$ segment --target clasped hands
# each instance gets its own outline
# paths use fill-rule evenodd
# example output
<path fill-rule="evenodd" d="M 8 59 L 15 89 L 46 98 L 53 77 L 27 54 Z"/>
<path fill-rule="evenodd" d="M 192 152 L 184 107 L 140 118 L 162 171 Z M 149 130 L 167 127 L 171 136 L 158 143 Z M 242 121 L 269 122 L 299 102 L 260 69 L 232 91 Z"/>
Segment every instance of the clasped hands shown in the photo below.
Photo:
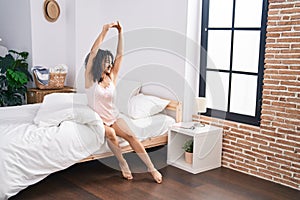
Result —
<path fill-rule="evenodd" d="M 120 34 L 121 30 L 122 32 L 122 27 L 119 22 L 118 20 L 117 22 L 113 22 L 109 24 L 105 24 L 103 27 L 103 31 L 107 31 L 111 28 L 116 28 Z"/>

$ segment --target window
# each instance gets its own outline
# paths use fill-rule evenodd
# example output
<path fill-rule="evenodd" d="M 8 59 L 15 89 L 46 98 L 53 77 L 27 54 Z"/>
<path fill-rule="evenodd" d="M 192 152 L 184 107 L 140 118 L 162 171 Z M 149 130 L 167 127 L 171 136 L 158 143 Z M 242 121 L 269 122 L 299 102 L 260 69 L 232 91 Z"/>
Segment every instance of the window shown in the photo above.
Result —
<path fill-rule="evenodd" d="M 200 78 L 199 96 L 205 96 L 207 100 L 207 111 L 206 115 L 219 118 L 250 124 L 255 125 L 260 125 L 262 86 L 264 63 L 267 12 L 267 8 L 268 4 L 267 0 L 203 0 L 202 9 L 201 49 Z"/>

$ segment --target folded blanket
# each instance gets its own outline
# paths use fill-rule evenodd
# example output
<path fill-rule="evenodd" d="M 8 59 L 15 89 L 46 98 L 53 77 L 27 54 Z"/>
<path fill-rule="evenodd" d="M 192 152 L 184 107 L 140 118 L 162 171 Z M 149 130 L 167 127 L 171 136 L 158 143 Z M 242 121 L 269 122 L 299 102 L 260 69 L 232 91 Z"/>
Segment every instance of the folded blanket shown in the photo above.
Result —
<path fill-rule="evenodd" d="M 62 122 L 67 121 L 72 121 L 81 124 L 92 126 L 100 126 L 100 129 L 103 129 L 103 124 L 102 120 L 98 114 L 87 105 L 87 98 L 85 94 L 71 93 L 53 93 L 45 96 L 43 102 L 40 107 L 34 119 L 34 123 L 40 127 L 60 126 Z"/>
<path fill-rule="evenodd" d="M 31 69 L 37 79 L 38 82 L 43 85 L 48 85 L 49 79 L 49 69 L 45 67 L 41 66 L 33 66 L 35 67 L 31 67 L 33 68 Z"/>

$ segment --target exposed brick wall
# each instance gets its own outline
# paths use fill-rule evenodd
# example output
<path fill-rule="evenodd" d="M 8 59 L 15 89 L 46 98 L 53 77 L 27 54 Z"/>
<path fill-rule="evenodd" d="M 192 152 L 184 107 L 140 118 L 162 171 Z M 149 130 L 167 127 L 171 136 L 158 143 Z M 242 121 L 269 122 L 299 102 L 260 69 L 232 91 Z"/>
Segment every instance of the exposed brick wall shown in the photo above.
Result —
<path fill-rule="evenodd" d="M 224 128 L 223 141 L 222 166 L 237 170 L 252 175 L 294 188 L 300 190 L 300 0 L 269 0 L 269 5 L 266 46 L 262 110 L 260 127 L 254 126 L 203 116 L 201 116 L 201 121 L 208 124 L 215 124 Z M 197 116 L 192 117 L 197 120 Z"/>

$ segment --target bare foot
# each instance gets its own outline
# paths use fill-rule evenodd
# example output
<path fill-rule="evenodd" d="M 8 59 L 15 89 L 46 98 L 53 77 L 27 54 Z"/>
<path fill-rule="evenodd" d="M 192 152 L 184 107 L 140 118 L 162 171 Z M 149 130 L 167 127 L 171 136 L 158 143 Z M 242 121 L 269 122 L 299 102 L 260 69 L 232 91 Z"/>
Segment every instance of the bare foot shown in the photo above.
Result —
<path fill-rule="evenodd" d="M 123 162 L 125 163 L 120 164 L 122 163 L 119 163 L 120 169 L 121 167 L 122 174 L 125 179 L 129 180 L 133 179 L 133 177 L 128 165 L 127 162 Z"/>
<path fill-rule="evenodd" d="M 154 169 L 155 170 L 148 170 L 151 174 L 155 181 L 160 184 L 161 182 L 162 184 L 162 176 L 160 172 L 158 170 Z"/>

